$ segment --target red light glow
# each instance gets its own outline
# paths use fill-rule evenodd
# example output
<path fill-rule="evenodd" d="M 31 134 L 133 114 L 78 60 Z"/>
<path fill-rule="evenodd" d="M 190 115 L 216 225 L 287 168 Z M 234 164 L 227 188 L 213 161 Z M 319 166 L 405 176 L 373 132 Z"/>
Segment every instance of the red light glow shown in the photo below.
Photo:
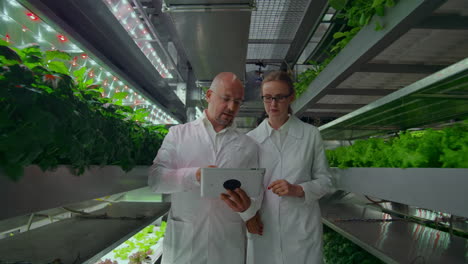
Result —
<path fill-rule="evenodd" d="M 39 20 L 39 19 L 35 14 L 31 13 L 27 13 L 26 15 L 32 20 L 35 21 Z"/>
<path fill-rule="evenodd" d="M 68 41 L 67 37 L 63 35 L 57 35 L 57 39 L 58 37 L 59 41 L 64 42 Z"/>

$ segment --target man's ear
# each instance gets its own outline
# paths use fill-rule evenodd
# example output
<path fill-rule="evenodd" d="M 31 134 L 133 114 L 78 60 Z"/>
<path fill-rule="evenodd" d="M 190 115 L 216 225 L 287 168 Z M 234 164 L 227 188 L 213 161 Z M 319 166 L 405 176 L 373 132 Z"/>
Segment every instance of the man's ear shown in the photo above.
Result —
<path fill-rule="evenodd" d="M 205 100 L 208 102 L 210 102 L 213 92 L 211 89 L 208 89 L 205 95 Z"/>

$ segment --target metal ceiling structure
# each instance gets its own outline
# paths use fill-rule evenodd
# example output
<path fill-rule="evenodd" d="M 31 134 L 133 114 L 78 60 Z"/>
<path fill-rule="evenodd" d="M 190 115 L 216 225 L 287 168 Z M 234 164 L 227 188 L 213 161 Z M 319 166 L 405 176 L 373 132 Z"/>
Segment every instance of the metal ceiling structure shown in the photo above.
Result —
<path fill-rule="evenodd" d="M 172 112 L 182 120 L 192 120 L 195 107 L 202 107 L 202 91 L 195 83 L 209 84 L 212 78 L 220 71 L 233 71 L 246 83 L 246 103 L 241 109 L 238 119 L 260 117 L 263 112 L 259 88 L 263 72 L 280 69 L 296 71 L 308 60 L 324 60 L 324 50 L 333 43 L 333 33 L 343 29 L 345 23 L 336 17 L 337 12 L 330 8 L 326 0 L 273 0 L 216 0 L 194 1 L 172 0 L 129 0 L 130 6 L 139 12 L 140 18 L 156 38 L 164 60 L 174 71 L 175 78 L 171 80 L 161 78 L 142 54 L 129 35 L 106 9 L 101 1 L 48 1 L 23 1 L 26 6 L 47 16 L 99 57 L 134 83 L 140 90 Z M 293 106 L 295 114 L 315 124 L 323 124 L 352 112 L 468 57 L 468 6 L 465 0 L 439 0 L 429 1 L 419 0 L 415 1 L 401 1 L 394 7 L 388 9 L 383 20 L 384 30 L 374 31 L 372 22 L 361 30 L 358 34 L 320 74 Z M 186 106 L 174 95 L 181 82 L 187 93 Z"/>
<path fill-rule="evenodd" d="M 220 71 L 229 71 L 233 72 L 243 80 L 246 51 L 245 47 L 247 43 L 249 25 L 252 5 L 251 1 L 239 1 L 235 4 L 230 1 L 223 0 L 215 1 L 199 1 L 201 2 L 187 1 L 168 0 L 164 2 L 164 11 L 168 13 L 173 21 L 182 44 L 191 63 L 196 76 L 199 81 L 211 81 Z"/>

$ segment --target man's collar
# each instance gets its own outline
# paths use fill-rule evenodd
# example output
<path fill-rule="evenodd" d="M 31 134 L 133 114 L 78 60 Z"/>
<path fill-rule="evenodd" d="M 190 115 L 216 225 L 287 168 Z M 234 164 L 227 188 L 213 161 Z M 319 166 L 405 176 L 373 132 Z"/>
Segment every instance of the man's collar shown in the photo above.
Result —
<path fill-rule="evenodd" d="M 195 125 L 203 124 L 206 126 L 211 126 L 213 129 L 213 126 L 211 122 L 208 118 L 206 112 L 207 111 L 206 108 L 203 112 L 202 116 L 195 121 Z M 225 127 L 222 131 L 226 129 L 227 130 L 234 130 L 238 127 L 237 126 L 234 119 L 233 121 L 229 126 Z"/>

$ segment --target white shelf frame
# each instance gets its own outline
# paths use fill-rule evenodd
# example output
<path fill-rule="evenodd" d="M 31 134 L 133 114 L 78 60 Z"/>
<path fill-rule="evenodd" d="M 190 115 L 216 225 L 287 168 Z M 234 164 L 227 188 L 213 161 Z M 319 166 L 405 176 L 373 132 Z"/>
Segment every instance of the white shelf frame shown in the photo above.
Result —
<path fill-rule="evenodd" d="M 12 181 L 5 175 L 0 174 L 0 207 L 5 209 L 0 211 L 0 220 L 62 206 L 83 201 L 104 197 L 110 195 L 124 192 L 147 186 L 148 166 L 138 166 L 128 172 L 123 171 L 119 166 L 104 166 L 106 167 L 92 166 L 82 175 L 78 176 L 73 175 L 67 166 L 63 165 L 58 167 L 56 170 L 43 172 L 38 166 L 29 166 L 25 168 L 24 176 L 17 182 Z"/>
<path fill-rule="evenodd" d="M 366 195 L 404 204 L 425 208 L 452 214 L 459 216 L 468 217 L 468 207 L 465 205 L 468 200 L 468 192 L 466 192 L 466 186 L 468 186 L 468 169 L 456 168 L 409 168 L 405 169 L 397 168 L 351 168 L 345 169 L 331 168 L 334 177 L 335 185 L 337 189 Z"/>

